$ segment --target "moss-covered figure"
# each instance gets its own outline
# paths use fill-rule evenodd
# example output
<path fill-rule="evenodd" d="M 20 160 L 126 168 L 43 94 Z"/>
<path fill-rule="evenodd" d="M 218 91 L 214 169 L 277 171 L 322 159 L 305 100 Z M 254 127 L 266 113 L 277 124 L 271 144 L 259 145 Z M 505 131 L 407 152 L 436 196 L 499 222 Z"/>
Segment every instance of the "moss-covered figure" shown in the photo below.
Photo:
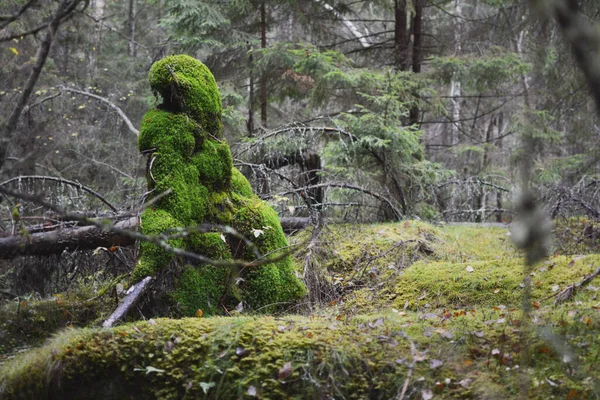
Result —
<path fill-rule="evenodd" d="M 140 129 L 139 150 L 149 155 L 147 173 L 148 187 L 156 201 L 142 214 L 142 230 L 144 234 L 157 235 L 178 228 L 207 223 L 232 226 L 245 237 L 254 239 L 259 254 L 264 255 L 288 246 L 276 213 L 271 208 L 255 196 L 247 180 L 233 165 L 229 146 L 222 136 L 221 99 L 214 77 L 207 67 L 199 61 L 186 55 L 165 57 L 153 65 L 149 74 L 150 85 L 155 94 L 162 97 L 163 102 L 157 109 L 149 111 L 144 117 Z M 185 264 L 171 295 L 183 315 L 192 315 L 199 309 L 208 314 L 217 314 L 243 301 L 253 309 L 272 310 L 271 305 L 289 302 L 299 298 L 305 293 L 304 285 L 295 277 L 294 264 L 289 256 L 276 263 L 239 271 L 233 268 Z M 216 232 L 192 234 L 167 241 L 171 245 L 218 260 L 244 259 L 252 260 L 258 255 L 236 237 Z M 141 255 L 133 274 L 134 281 L 158 273 L 172 261 L 173 256 L 156 245 L 146 242 L 141 244 Z"/>

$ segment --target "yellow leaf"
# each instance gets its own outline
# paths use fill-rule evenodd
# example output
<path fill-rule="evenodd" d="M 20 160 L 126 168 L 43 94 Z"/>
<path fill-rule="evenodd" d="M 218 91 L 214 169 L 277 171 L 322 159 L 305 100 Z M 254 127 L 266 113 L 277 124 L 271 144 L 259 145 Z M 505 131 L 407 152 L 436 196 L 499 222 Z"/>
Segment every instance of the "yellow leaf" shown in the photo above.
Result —
<path fill-rule="evenodd" d="M 17 49 L 13 47 L 8 48 L 16 55 L 20 54 L 19 53 Z"/>

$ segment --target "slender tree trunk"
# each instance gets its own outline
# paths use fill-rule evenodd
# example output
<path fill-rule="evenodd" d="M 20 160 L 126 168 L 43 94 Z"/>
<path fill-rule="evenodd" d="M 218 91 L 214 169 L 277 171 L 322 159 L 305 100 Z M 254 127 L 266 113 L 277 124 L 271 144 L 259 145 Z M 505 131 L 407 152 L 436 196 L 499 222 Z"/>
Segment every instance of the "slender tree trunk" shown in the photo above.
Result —
<path fill-rule="evenodd" d="M 253 58 L 252 49 L 250 44 L 248 44 L 248 56 L 249 78 L 249 87 L 248 110 L 248 118 L 247 123 L 248 137 L 253 137 L 254 127 L 254 77 Z"/>
<path fill-rule="evenodd" d="M 406 0 L 395 0 L 395 31 L 394 35 L 395 57 L 395 65 L 398 70 L 402 71 L 406 70 L 407 64 L 409 42 L 408 29 L 408 24 L 407 17 L 408 19 Z"/>
<path fill-rule="evenodd" d="M 446 144 L 454 144 L 455 138 L 460 139 L 461 111 L 461 83 L 453 77 L 451 84 L 450 93 L 452 104 L 452 123 L 449 137 Z M 456 17 L 455 28 L 455 55 L 459 55 L 461 51 L 462 29 L 462 9 L 460 0 L 455 0 L 455 12 Z"/>
<path fill-rule="evenodd" d="M 263 127 L 267 127 L 267 76 L 266 72 L 263 72 L 260 83 L 260 95 L 261 117 L 261 123 Z M 262 0 L 260 7 L 260 16 L 261 20 L 260 25 L 260 31 L 261 49 L 265 49 L 267 47 L 266 34 L 267 29 L 266 16 L 265 2 Z"/>
<path fill-rule="evenodd" d="M 422 36 L 423 14 L 423 0 L 415 0 L 415 13 L 413 19 L 413 46 L 412 69 L 414 73 L 421 73 L 422 51 Z M 419 125 L 419 117 L 420 111 L 418 105 L 415 104 L 411 109 L 409 115 L 409 123 L 412 125 Z M 417 96 L 415 93 L 415 99 Z"/>
<path fill-rule="evenodd" d="M 136 57 L 135 32 L 136 24 L 135 25 L 136 9 L 136 0 L 129 0 L 129 8 L 128 25 L 129 47 L 129 57 L 134 58 Z"/>
<path fill-rule="evenodd" d="M 91 48 L 89 52 L 89 65 L 88 76 L 90 83 L 93 83 L 95 79 L 97 71 L 97 58 L 101 41 L 102 27 L 101 21 L 104 15 L 105 0 L 95 0 L 92 4 L 92 15 L 95 20 L 94 32 L 91 41 Z"/>
<path fill-rule="evenodd" d="M 423 12 L 423 0 L 415 0 L 415 14 L 413 18 L 413 35 L 414 39 L 413 46 L 413 51 L 412 68 L 414 73 L 420 73 L 421 71 L 422 53 L 423 55 L 422 42 Z"/>

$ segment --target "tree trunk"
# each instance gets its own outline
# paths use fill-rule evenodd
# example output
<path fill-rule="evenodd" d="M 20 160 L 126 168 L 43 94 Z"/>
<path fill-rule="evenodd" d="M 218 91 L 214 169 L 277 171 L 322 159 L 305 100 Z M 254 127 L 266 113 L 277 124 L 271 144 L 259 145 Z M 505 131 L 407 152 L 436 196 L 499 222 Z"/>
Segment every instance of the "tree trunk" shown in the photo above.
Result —
<path fill-rule="evenodd" d="M 453 77 L 451 84 L 450 93 L 452 104 L 452 122 L 449 137 L 445 138 L 446 140 L 444 144 L 450 145 L 454 145 L 455 138 L 460 139 L 461 101 L 461 82 L 457 80 Z M 461 51 L 462 30 L 461 25 L 462 12 L 460 0 L 455 0 L 455 13 L 456 17 L 455 32 L 455 55 L 459 55 Z"/>
<path fill-rule="evenodd" d="M 129 57 L 134 58 L 136 57 L 135 32 L 135 24 L 136 4 L 135 0 L 129 0 L 129 7 L 128 26 L 129 48 Z"/>
<path fill-rule="evenodd" d="M 261 117 L 261 123 L 264 128 L 268 127 L 267 126 L 267 76 L 266 72 L 263 72 L 260 83 L 260 95 Z M 261 20 L 260 25 L 260 29 L 261 49 L 265 49 L 267 47 L 266 36 L 267 25 L 266 20 L 266 14 L 265 3 L 266 2 L 262 1 L 260 7 L 260 16 Z"/>
<path fill-rule="evenodd" d="M 92 4 L 92 15 L 95 21 L 94 32 L 91 39 L 91 47 L 88 58 L 89 60 L 89 64 L 88 77 L 91 84 L 93 84 L 97 71 L 97 58 L 101 41 L 102 27 L 101 21 L 104 15 L 105 0 L 95 0 Z"/>
<path fill-rule="evenodd" d="M 254 127 L 254 81 L 253 58 L 252 49 L 251 45 L 248 45 L 248 50 L 249 58 L 248 56 L 249 74 L 249 88 L 248 111 L 248 118 L 247 123 L 248 137 L 253 137 Z"/>
<path fill-rule="evenodd" d="M 398 70 L 402 71 L 406 70 L 407 64 L 409 43 L 407 13 L 406 0 L 395 0 L 395 33 L 394 37 L 395 55 L 395 65 Z"/>
<path fill-rule="evenodd" d="M 421 73 L 422 51 L 422 36 L 423 14 L 423 0 L 415 0 L 415 14 L 413 18 L 413 38 L 414 36 L 413 46 L 412 69 L 414 73 Z M 409 115 L 409 125 L 419 125 L 419 117 L 420 111 L 418 105 L 414 104 L 411 108 Z M 415 99 L 417 96 L 415 93 Z"/>

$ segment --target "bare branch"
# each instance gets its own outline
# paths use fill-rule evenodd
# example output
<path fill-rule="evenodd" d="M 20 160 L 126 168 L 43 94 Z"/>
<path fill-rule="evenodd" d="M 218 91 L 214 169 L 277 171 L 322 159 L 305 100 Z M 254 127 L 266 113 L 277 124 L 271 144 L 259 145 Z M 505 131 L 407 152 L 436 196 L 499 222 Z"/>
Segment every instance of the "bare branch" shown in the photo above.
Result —
<path fill-rule="evenodd" d="M 135 128 L 131 121 L 119 106 L 112 102 L 106 98 L 97 95 L 89 92 L 80 90 L 73 88 L 62 86 L 58 86 L 59 90 L 66 92 L 70 92 L 90 97 L 100 101 L 106 104 L 110 107 L 116 111 L 123 120 L 127 126 L 130 131 L 137 136 L 139 136 L 139 130 Z"/>
<path fill-rule="evenodd" d="M 0 187 L 8 184 L 13 182 L 17 182 L 23 180 L 34 180 L 51 181 L 69 185 L 73 186 L 81 190 L 85 191 L 89 193 L 100 200 L 109 207 L 112 211 L 116 212 L 119 210 L 109 202 L 101 195 L 92 189 L 77 182 L 57 177 L 45 176 L 31 175 L 26 176 L 21 176 L 15 177 L 0 183 Z"/>
<path fill-rule="evenodd" d="M 373 197 L 388 205 L 394 213 L 399 220 L 403 216 L 402 212 L 386 197 L 378 193 L 368 189 L 354 185 L 343 183 L 329 182 L 331 183 L 324 183 L 315 185 L 307 186 L 300 188 L 295 189 L 282 193 L 281 195 L 286 195 L 294 193 L 298 194 L 305 190 L 320 188 L 331 187 L 347 189 L 360 191 Z"/>

